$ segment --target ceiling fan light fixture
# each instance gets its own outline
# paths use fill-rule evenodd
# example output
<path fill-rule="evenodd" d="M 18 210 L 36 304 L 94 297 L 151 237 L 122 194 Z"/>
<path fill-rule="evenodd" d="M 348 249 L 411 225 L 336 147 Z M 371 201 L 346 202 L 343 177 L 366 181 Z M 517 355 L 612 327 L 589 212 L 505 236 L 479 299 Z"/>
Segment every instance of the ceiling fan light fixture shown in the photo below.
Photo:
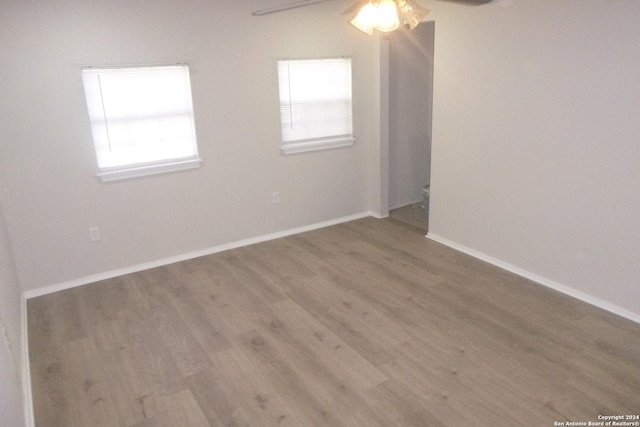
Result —
<path fill-rule="evenodd" d="M 403 23 L 409 25 L 410 29 L 414 29 L 430 12 L 430 10 L 423 7 L 419 4 L 411 0 L 397 0 L 398 7 L 399 13 L 400 18 Z"/>
<path fill-rule="evenodd" d="M 382 32 L 390 32 L 396 30 L 400 25 L 400 21 L 398 15 L 398 9 L 394 0 L 380 0 L 377 9 L 376 21 L 373 27 Z"/>
<path fill-rule="evenodd" d="M 374 29 L 383 32 L 390 32 L 395 30 L 402 24 L 407 24 L 412 30 L 423 20 L 430 11 L 412 0 L 371 0 L 361 8 L 356 17 L 349 22 L 360 30 L 372 36 Z"/>
<path fill-rule="evenodd" d="M 351 24 L 360 30 L 370 35 L 373 35 L 374 25 L 376 20 L 377 8 L 373 4 L 369 2 L 361 8 L 357 15 L 350 21 Z"/>

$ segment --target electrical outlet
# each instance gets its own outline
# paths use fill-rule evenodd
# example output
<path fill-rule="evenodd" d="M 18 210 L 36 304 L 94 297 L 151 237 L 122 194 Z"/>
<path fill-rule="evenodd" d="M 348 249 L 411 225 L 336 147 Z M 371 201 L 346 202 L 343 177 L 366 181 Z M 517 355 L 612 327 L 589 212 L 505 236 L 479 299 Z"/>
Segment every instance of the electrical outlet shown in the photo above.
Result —
<path fill-rule="evenodd" d="M 90 229 L 89 227 L 90 238 L 92 242 L 100 241 L 101 240 L 101 236 L 100 232 L 99 227 L 91 227 Z"/>
<path fill-rule="evenodd" d="M 279 192 L 273 192 L 272 197 L 273 204 L 280 204 L 280 196 Z"/>

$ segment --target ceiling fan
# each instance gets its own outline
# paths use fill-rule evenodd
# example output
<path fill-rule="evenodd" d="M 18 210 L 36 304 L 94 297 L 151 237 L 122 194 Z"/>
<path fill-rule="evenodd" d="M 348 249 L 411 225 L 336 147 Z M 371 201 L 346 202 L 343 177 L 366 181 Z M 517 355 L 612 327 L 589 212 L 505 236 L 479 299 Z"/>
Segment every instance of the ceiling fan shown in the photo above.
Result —
<path fill-rule="evenodd" d="M 342 13 L 348 15 L 356 15 L 349 22 L 363 32 L 372 35 L 374 29 L 383 32 L 389 32 L 395 30 L 401 25 L 406 24 L 412 29 L 418 25 L 430 11 L 422 6 L 415 0 L 359 0 Z M 298 0 L 287 3 L 254 11 L 251 15 L 262 16 L 331 1 L 334 0 Z M 493 0 L 439 0 L 468 5 L 479 5 L 488 3 Z"/>

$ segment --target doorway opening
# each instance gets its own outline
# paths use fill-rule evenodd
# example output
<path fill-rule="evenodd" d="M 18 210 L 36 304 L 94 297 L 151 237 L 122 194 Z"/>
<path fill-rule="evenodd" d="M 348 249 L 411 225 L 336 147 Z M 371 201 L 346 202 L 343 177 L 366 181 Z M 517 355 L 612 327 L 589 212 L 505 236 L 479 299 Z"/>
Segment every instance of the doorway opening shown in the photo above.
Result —
<path fill-rule="evenodd" d="M 389 41 L 389 73 L 389 213 L 390 217 L 414 226 L 427 233 L 428 227 L 430 188 L 432 108 L 433 98 L 433 66 L 435 22 L 423 22 L 413 30 L 403 29 L 395 31 Z"/>

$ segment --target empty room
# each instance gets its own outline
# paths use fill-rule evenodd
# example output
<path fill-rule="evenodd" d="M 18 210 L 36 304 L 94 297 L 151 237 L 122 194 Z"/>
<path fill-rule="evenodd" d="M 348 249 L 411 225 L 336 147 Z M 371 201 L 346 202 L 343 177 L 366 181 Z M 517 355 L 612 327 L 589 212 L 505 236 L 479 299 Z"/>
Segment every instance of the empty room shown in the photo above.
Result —
<path fill-rule="evenodd" d="M 640 1 L 629 0 L 0 0 L 0 425 L 9 427 L 418 426 L 640 426 L 640 89 Z"/>

